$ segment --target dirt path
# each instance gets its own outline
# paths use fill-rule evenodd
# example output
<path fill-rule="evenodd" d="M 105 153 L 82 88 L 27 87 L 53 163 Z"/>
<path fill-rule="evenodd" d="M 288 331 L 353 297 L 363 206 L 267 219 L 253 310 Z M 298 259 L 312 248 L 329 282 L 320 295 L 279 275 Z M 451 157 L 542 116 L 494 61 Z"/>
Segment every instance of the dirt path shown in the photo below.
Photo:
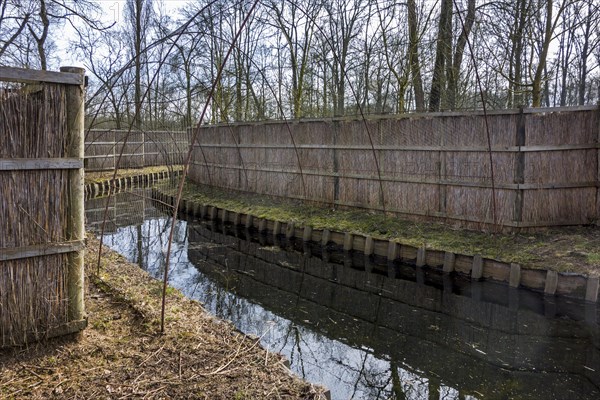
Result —
<path fill-rule="evenodd" d="M 241 334 L 230 324 L 211 317 L 197 302 L 187 299 L 177 291 L 169 289 L 165 335 L 159 332 L 161 283 L 154 280 L 136 266 L 130 264 L 114 252 L 104 250 L 100 278 L 95 275 L 98 240 L 88 239 L 86 270 L 87 287 L 86 308 L 89 319 L 88 328 L 76 338 L 65 338 L 32 345 L 28 348 L 7 350 L 0 353 L 0 398 L 39 398 L 82 399 L 123 398 L 274 399 L 324 399 L 323 390 L 292 376 L 284 366 L 281 356 L 271 353 L 260 347 L 258 341 Z"/>

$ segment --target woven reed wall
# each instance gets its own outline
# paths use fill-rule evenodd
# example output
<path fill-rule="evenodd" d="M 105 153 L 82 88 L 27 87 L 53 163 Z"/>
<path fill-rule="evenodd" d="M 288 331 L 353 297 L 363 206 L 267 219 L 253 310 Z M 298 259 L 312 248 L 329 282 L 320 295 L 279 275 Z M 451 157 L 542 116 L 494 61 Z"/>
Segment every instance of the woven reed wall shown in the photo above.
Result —
<path fill-rule="evenodd" d="M 47 332 L 68 322 L 67 264 L 67 254 L 50 255 L 0 261 L 0 347 L 24 343 L 29 338 L 39 339 L 46 336 Z M 64 242 L 67 235 L 67 211 L 68 169 L 12 170 L 0 169 L 0 250 L 49 246 L 58 242 Z M 65 158 L 68 136 L 66 120 L 65 86 L 58 84 L 44 84 L 29 92 L 2 87 L 0 93 L 0 159 Z"/>
<path fill-rule="evenodd" d="M 182 164 L 189 147 L 187 132 L 158 131 L 154 132 L 127 131 L 107 130 L 90 130 L 86 132 L 85 145 L 85 170 L 92 171 L 113 170 L 118 160 L 119 154 L 124 151 L 118 168 L 141 168 L 151 166 L 156 166 Z"/>
<path fill-rule="evenodd" d="M 589 224 L 599 219 L 598 175 L 598 146 L 599 124 L 598 111 L 594 106 L 578 108 L 512 110 L 483 114 L 438 113 L 358 120 L 336 120 L 201 127 L 195 146 L 190 174 L 192 180 L 200 183 L 263 194 L 308 200 L 326 204 L 387 211 L 418 219 L 443 221 L 467 228 L 485 229 L 495 222 L 507 228 L 531 228 L 558 225 Z M 490 159 L 493 163 L 493 181 Z"/>

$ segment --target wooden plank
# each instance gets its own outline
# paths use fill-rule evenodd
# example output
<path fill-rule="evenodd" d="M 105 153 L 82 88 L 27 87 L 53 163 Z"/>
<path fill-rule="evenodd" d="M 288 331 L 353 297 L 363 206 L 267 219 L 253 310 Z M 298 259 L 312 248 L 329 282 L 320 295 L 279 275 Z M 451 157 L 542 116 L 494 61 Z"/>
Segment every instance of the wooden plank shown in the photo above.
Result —
<path fill-rule="evenodd" d="M 520 146 L 518 152 L 534 152 L 557 151 L 580 150 L 594 150 L 600 148 L 600 143 L 590 143 L 586 144 L 574 144 L 552 145 L 540 145 L 524 146 Z"/>
<path fill-rule="evenodd" d="M 477 254 L 473 256 L 473 260 L 471 270 L 471 279 L 475 280 L 479 280 L 482 278 L 483 270 L 483 260 L 481 255 Z"/>
<path fill-rule="evenodd" d="M 28 159 L 17 158 L 13 159 L 0 159 L 0 171 L 34 170 L 42 170 L 53 169 L 57 170 L 78 169 L 83 168 L 84 164 L 83 159 L 73 158 L 44 158 Z"/>
<path fill-rule="evenodd" d="M 596 226 L 600 226 L 600 147 L 596 154 L 596 180 L 598 184 L 599 182 L 598 188 L 596 191 L 596 204 L 595 215 L 596 219 L 595 224 Z M 596 129 L 597 129 L 596 137 L 597 142 L 600 146 L 600 104 L 596 111 L 597 125 Z"/>
<path fill-rule="evenodd" d="M 85 145 L 86 147 L 90 146 L 99 145 L 123 145 L 123 141 L 114 142 L 114 141 L 107 142 L 105 141 L 95 141 L 87 142 L 86 140 Z M 139 145 L 147 143 L 145 142 L 137 142 L 127 141 L 126 146 L 133 145 Z M 156 144 L 163 144 L 160 142 L 154 142 L 154 141 L 151 143 Z M 173 142 L 169 142 L 167 143 L 171 143 Z"/>
<path fill-rule="evenodd" d="M 43 244 L 27 246 L 15 248 L 4 248 L 0 249 L 0 261 L 16 260 L 34 257 L 60 254 L 76 252 L 82 250 L 84 247 L 83 241 L 70 241 L 68 242 L 63 242 Z"/>
<path fill-rule="evenodd" d="M 559 112 L 571 112 L 592 111 L 598 108 L 597 106 L 589 105 L 582 106 L 571 106 L 555 107 L 533 108 L 523 108 L 523 112 L 527 114 L 541 114 Z"/>
<path fill-rule="evenodd" d="M 548 295 L 554 295 L 556 291 L 558 284 L 558 274 L 557 272 L 552 270 L 548 270 L 546 275 L 546 279 L 545 284 L 544 293 Z"/>
<path fill-rule="evenodd" d="M 568 182 L 564 183 L 560 182 L 552 183 L 534 183 L 518 185 L 516 189 L 528 190 L 551 189 L 565 189 L 584 188 L 588 188 L 599 187 L 600 183 L 591 181 L 589 182 Z"/>
<path fill-rule="evenodd" d="M 26 333 L 25 337 L 19 338 L 19 343 L 24 344 L 38 342 L 41 340 L 46 339 L 63 336 L 70 334 L 79 332 L 86 328 L 88 320 L 87 318 L 81 320 L 71 321 L 55 326 L 49 326 L 44 332 L 34 332 Z M 0 340 L 0 349 L 15 347 L 10 343 L 4 343 Z"/>
<path fill-rule="evenodd" d="M 520 264 L 515 263 L 511 263 L 510 265 L 509 282 L 509 286 L 515 288 L 516 288 L 520 285 L 521 279 L 521 268 Z"/>
<path fill-rule="evenodd" d="M 67 72 L 45 71 L 29 69 L 9 67 L 0 67 L 0 81 L 5 81 L 23 83 L 56 83 L 72 85 L 84 85 L 84 78 L 82 74 Z"/>
<path fill-rule="evenodd" d="M 374 145 L 373 147 L 364 145 L 330 145 L 308 144 L 302 144 L 294 146 L 291 144 L 238 144 L 238 145 L 226 143 L 209 143 L 205 144 L 194 144 L 194 147 L 211 148 L 219 148 L 228 149 L 232 148 L 241 149 L 283 149 L 281 150 L 300 149 L 333 150 L 346 150 L 369 151 L 375 150 L 388 151 L 429 151 L 452 152 L 476 152 L 487 153 L 489 148 L 481 146 L 466 147 L 462 146 L 430 146 Z M 553 151 L 584 150 L 594 150 L 600 148 L 600 144 L 594 143 L 586 143 L 582 144 L 546 145 L 518 146 L 496 146 L 492 147 L 492 152 L 507 153 L 536 152 Z"/>
<path fill-rule="evenodd" d="M 587 301 L 593 302 L 597 302 L 598 298 L 598 294 L 600 283 L 599 278 L 597 277 L 588 277 L 587 279 L 585 299 Z"/>

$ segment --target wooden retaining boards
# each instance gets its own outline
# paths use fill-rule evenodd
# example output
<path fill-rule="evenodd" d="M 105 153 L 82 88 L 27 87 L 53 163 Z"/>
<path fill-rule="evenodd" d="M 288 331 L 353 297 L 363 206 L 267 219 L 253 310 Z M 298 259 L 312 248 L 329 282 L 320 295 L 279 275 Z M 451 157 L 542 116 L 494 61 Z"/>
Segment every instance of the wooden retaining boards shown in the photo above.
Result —
<path fill-rule="evenodd" d="M 95 182 L 86 184 L 84 191 L 86 198 L 99 196 L 107 194 L 112 184 L 111 194 L 113 194 L 124 189 L 133 187 L 134 185 L 145 184 L 149 185 L 172 176 L 176 177 L 180 175 L 182 171 L 178 170 L 172 172 L 168 171 L 164 171 L 117 178 L 116 180 L 110 179 L 99 182 Z M 188 214 L 192 214 L 190 211 Z"/>
<path fill-rule="evenodd" d="M 219 220 L 226 224 L 243 225 L 248 229 L 256 229 L 261 232 L 270 231 L 276 236 L 285 236 L 288 240 L 297 239 L 319 243 L 323 246 L 336 245 L 348 252 L 353 251 L 363 252 L 367 256 L 377 256 L 385 258 L 390 262 L 398 261 L 415 265 L 415 267 L 428 267 L 448 273 L 456 273 L 471 277 L 473 281 L 485 280 L 503 283 L 512 288 L 524 288 L 542 292 L 547 295 L 556 295 L 580 298 L 590 302 L 599 302 L 600 278 L 568 273 L 560 273 L 551 270 L 527 269 L 518 264 L 484 258 L 477 254 L 473 256 L 411 246 L 391 240 L 379 239 L 354 233 L 315 229 L 309 226 L 298 226 L 294 221 L 286 222 L 268 220 L 250 215 L 237 213 L 211 206 L 197 204 L 187 209 L 209 208 L 211 214 L 187 212 L 191 216 L 203 219 Z M 174 202 L 173 196 L 163 194 L 156 190 L 153 194 L 153 198 L 170 204 Z"/>

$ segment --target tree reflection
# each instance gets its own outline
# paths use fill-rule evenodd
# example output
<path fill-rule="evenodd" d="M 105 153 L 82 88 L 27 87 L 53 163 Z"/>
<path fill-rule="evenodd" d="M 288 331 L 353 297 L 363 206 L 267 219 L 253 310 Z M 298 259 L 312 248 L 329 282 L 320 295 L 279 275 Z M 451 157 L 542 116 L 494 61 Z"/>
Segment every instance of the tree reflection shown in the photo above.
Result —
<path fill-rule="evenodd" d="M 424 285 L 351 268 L 321 258 L 273 246 L 272 238 L 252 241 L 240 239 L 252 236 L 247 232 L 226 235 L 218 224 L 209 225 L 182 221 L 176 226 L 169 283 L 191 298 L 201 301 L 209 312 L 229 320 L 243 332 L 259 336 L 262 345 L 289 358 L 292 369 L 303 378 L 330 388 L 337 399 L 405 399 L 444 400 L 475 399 L 463 392 L 476 392 L 497 373 L 504 382 L 492 385 L 484 396 L 510 397 L 533 390 L 550 393 L 543 385 L 515 387 L 521 372 L 500 370 L 486 359 L 464 354 L 465 345 L 460 336 L 461 331 L 477 328 L 482 338 L 487 338 L 485 328 L 463 317 L 472 317 L 473 307 L 487 312 L 497 310 L 498 316 L 513 324 L 513 315 L 539 322 L 542 317 L 533 316 L 531 311 L 518 314 L 495 304 L 474 302 L 471 298 L 444 292 L 442 296 Z M 117 228 L 105 238 L 107 244 L 134 262 L 140 263 L 152 276 L 162 276 L 170 221 L 149 208 L 145 212 L 143 222 L 115 209 L 113 222 Z M 583 384 L 576 372 L 564 378 L 566 374 L 554 374 L 552 389 L 578 390 Z M 417 300 L 402 300 L 406 293 L 416 293 Z M 527 376 L 543 381 L 536 372 L 526 371 Z M 133 213 L 129 200 L 123 206 Z M 446 365 L 466 367 L 449 370 Z M 449 304 L 434 303 L 435 297 Z M 574 346 L 588 343 L 582 338 Z M 455 315 L 442 310 L 448 306 Z M 114 207 L 122 207 L 119 200 Z M 505 348 L 497 348 L 499 355 Z M 453 387 L 445 385 L 447 379 Z"/>

